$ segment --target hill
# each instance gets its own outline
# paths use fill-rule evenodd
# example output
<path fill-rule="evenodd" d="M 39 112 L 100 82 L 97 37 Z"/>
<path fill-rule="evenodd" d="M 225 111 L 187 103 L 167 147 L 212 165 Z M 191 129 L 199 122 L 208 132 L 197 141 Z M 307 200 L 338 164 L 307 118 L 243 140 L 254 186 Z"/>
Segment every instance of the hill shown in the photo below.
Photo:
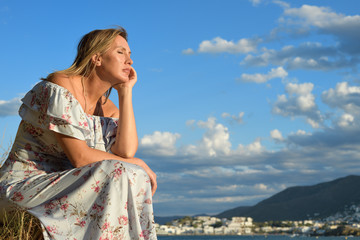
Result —
<path fill-rule="evenodd" d="M 165 224 L 177 219 L 180 219 L 186 216 L 169 216 L 163 217 L 155 216 L 154 219 L 155 217 L 155 222 L 161 225 L 165 225 Z"/>
<path fill-rule="evenodd" d="M 360 204 L 360 191 L 358 190 L 360 187 L 360 176 L 351 175 L 346 177 L 327 182 L 322 183 L 311 186 L 300 186 L 288 188 L 281 192 L 250 207 L 239 207 L 225 211 L 217 215 L 216 217 L 223 218 L 230 218 L 234 216 L 243 216 L 252 217 L 256 221 L 260 222 L 274 220 L 303 220 L 313 218 L 324 218 L 339 212 L 344 211 L 345 207 L 354 204 Z"/>

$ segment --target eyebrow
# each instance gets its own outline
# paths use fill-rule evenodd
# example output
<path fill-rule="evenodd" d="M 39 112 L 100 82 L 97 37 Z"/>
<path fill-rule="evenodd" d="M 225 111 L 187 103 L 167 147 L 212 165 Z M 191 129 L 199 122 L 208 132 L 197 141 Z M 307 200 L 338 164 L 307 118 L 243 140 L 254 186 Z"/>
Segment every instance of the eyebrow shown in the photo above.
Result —
<path fill-rule="evenodd" d="M 116 46 L 116 48 L 122 48 L 120 49 L 127 51 L 125 50 L 127 49 L 122 46 Z M 129 55 L 131 55 L 131 51 L 129 51 Z"/>

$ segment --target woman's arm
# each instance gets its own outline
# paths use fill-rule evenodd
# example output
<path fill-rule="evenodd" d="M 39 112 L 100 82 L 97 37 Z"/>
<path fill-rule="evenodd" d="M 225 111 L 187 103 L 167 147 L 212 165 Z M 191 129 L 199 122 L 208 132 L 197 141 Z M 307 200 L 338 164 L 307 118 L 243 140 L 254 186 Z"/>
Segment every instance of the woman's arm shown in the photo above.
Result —
<path fill-rule="evenodd" d="M 104 160 L 108 160 L 112 159 L 130 163 L 137 165 L 143 168 L 148 175 L 150 179 L 152 187 L 152 194 L 154 194 L 157 188 L 156 174 L 154 173 L 144 161 L 138 158 L 123 158 L 110 153 L 88 147 L 85 141 L 81 140 L 58 133 L 54 132 L 56 138 L 62 148 L 69 159 L 71 163 L 74 167 L 81 167 L 86 165 L 92 163 Z"/>
<path fill-rule="evenodd" d="M 115 142 L 111 148 L 111 151 L 115 154 L 121 157 L 128 158 L 134 157 L 138 147 L 138 139 L 134 114 L 132 102 L 132 89 L 137 80 L 136 71 L 132 68 L 129 78 L 129 81 L 125 83 L 121 83 L 112 87 L 118 91 L 119 103 L 119 117 L 116 138 Z"/>

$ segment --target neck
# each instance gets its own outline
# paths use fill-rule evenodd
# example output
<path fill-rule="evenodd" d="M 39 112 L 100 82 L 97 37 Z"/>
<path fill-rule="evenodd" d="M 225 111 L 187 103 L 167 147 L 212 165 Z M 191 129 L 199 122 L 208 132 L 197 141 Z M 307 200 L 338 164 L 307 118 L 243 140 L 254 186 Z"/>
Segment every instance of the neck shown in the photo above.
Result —
<path fill-rule="evenodd" d="M 83 83 L 83 93 L 85 100 L 86 105 L 86 109 L 85 111 L 89 113 L 94 111 L 97 103 L 98 101 L 111 86 L 108 82 L 102 80 L 95 74 L 92 75 L 88 77 L 85 77 L 82 79 Z"/>

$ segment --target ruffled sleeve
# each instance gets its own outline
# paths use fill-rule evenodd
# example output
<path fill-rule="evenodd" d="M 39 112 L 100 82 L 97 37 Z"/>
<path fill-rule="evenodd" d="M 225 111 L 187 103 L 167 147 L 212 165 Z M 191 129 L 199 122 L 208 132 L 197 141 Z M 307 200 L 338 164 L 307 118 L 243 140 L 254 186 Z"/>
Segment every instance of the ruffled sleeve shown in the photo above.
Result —
<path fill-rule="evenodd" d="M 112 152 L 110 150 L 116 139 L 116 136 L 118 124 L 118 120 L 119 119 L 115 118 L 102 117 L 101 120 L 102 130 L 103 138 L 105 146 L 105 150 L 108 152 Z"/>
<path fill-rule="evenodd" d="M 22 119 L 37 127 L 50 130 L 69 136 L 82 140 L 90 140 L 92 139 L 89 120 L 78 101 L 74 97 L 68 90 L 56 84 L 45 81 L 36 84 L 32 90 L 28 92 L 22 100 L 23 104 L 20 108 L 19 113 Z"/>

